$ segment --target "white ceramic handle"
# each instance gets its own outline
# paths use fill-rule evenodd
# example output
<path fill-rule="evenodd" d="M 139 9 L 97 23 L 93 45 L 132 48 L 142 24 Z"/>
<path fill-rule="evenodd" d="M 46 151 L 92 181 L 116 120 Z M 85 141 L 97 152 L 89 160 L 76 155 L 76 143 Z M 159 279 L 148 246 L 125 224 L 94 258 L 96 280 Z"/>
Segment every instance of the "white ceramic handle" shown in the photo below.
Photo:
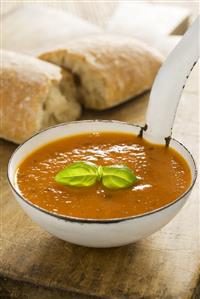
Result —
<path fill-rule="evenodd" d="M 160 69 L 152 87 L 146 118 L 146 131 L 143 131 L 144 137 L 154 143 L 169 143 L 170 138 L 177 108 L 185 83 L 191 71 L 199 58 L 199 24 L 200 20 L 199 16 L 184 35 L 180 42 L 170 54 L 163 65 Z"/>

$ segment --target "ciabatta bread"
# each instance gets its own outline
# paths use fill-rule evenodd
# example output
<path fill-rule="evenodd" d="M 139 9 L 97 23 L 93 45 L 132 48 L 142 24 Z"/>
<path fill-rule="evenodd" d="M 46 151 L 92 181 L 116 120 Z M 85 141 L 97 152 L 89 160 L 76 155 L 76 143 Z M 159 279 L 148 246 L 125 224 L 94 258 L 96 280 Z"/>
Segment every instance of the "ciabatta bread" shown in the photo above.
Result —
<path fill-rule="evenodd" d="M 0 137 L 17 143 L 21 143 L 35 133 L 48 126 L 58 123 L 77 119 L 80 115 L 81 111 L 80 104 L 76 101 L 75 97 L 76 92 L 72 76 L 67 71 L 63 71 L 60 67 L 51 64 L 38 59 L 12 52 L 2 51 L 1 53 L 2 63 L 0 73 L 0 80 L 1 84 L 0 91 Z"/>
<path fill-rule="evenodd" d="M 74 74 L 75 79 L 79 93 L 79 97 L 85 107 L 94 109 L 103 110 L 117 105 L 126 101 L 131 98 L 136 96 L 151 88 L 154 79 L 161 65 L 162 59 L 160 55 L 154 50 L 142 43 L 131 38 L 120 36 L 101 35 L 99 36 L 91 36 L 87 38 L 78 39 L 68 43 L 67 46 L 50 51 L 41 55 L 40 58 L 66 68 Z"/>

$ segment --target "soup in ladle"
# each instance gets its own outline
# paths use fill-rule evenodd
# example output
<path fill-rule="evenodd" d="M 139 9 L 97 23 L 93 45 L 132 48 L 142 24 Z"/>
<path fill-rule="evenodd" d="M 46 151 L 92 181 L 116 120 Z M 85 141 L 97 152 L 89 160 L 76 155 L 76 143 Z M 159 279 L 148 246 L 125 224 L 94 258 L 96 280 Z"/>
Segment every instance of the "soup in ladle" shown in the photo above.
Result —
<path fill-rule="evenodd" d="M 41 147 L 34 151 L 21 162 L 16 173 L 16 183 L 21 195 L 34 204 L 42 208 L 57 214 L 82 218 L 99 219 L 103 219 L 122 218 L 146 213 L 167 205 L 182 195 L 188 188 L 191 183 L 191 174 L 189 166 L 183 157 L 172 148 L 161 145 L 152 144 L 135 135 L 121 132 L 93 132 L 70 136 L 56 140 Z M 77 161 L 91 162 L 98 166 L 125 165 L 134 173 L 137 178 L 133 185 L 126 188 L 110 189 L 104 186 L 99 180 L 91 186 L 83 187 L 76 187 L 57 183 L 55 177 L 58 172 L 72 163 Z"/>

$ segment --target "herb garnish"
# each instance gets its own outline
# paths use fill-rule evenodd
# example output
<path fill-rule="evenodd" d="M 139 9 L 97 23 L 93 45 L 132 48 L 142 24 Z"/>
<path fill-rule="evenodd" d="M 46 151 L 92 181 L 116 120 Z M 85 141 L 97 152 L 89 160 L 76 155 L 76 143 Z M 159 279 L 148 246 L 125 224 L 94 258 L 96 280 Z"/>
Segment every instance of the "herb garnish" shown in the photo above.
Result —
<path fill-rule="evenodd" d="M 79 161 L 80 162 L 75 162 L 70 165 L 59 172 L 57 174 L 55 177 L 55 181 L 60 184 L 78 187 L 88 187 L 94 185 L 97 181 L 101 181 L 104 186 L 109 189 L 118 189 L 131 187 L 137 180 L 137 178 L 131 169 L 124 165 L 99 166 L 98 166 L 91 162 Z"/>

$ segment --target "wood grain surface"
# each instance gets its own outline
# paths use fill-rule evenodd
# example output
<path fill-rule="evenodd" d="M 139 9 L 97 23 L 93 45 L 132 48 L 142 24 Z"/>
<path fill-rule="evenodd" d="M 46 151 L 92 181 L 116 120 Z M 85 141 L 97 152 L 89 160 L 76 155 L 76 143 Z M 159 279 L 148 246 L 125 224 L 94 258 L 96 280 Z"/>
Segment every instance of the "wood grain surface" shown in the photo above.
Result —
<path fill-rule="evenodd" d="M 197 183 L 188 202 L 178 215 L 164 228 L 151 236 L 134 244 L 113 249 L 91 249 L 69 244 L 50 235 L 30 220 L 16 202 L 9 188 L 6 176 L 8 160 L 16 147 L 14 144 L 0 140 L 0 210 L 1 223 L 0 240 L 0 298 L 5 299 L 11 298 L 30 299 L 87 299 L 91 298 L 118 299 L 199 299 L 200 257 L 199 188 Z M 186 85 L 177 114 L 173 133 L 174 137 L 185 144 L 194 156 L 199 165 L 199 120 L 198 77 L 199 66 L 197 63 Z M 148 93 L 134 99 L 125 104 L 102 113 L 85 110 L 82 119 L 92 118 L 115 119 L 126 121 L 130 123 L 143 123 L 149 95 Z"/>

